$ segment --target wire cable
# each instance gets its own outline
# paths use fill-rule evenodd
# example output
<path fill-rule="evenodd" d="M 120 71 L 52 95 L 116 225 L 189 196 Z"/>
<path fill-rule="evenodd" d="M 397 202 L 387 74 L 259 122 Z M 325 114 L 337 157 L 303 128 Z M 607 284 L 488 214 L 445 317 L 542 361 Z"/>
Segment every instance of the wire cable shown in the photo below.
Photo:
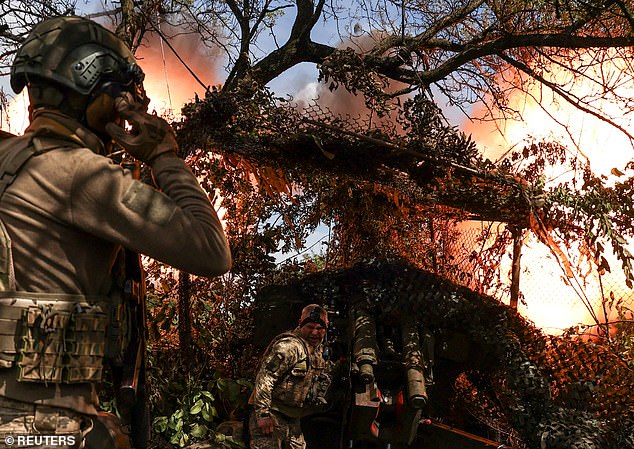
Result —
<path fill-rule="evenodd" d="M 196 74 L 182 58 L 166 37 L 162 32 L 152 21 L 145 13 L 143 10 L 139 10 L 141 15 L 145 18 L 147 22 L 152 28 L 158 34 L 168 47 L 188 71 L 197 82 L 204 88 L 206 92 L 210 92 L 209 86 L 202 82 Z"/>
<path fill-rule="evenodd" d="M 167 93 L 169 105 L 170 112 L 173 113 L 173 106 L 172 102 L 169 82 L 166 65 L 166 61 L 163 42 L 164 40 L 163 35 L 159 33 L 159 39 L 161 51 L 162 61 Z M 160 33 L 160 21 L 159 19 L 157 27 Z"/>

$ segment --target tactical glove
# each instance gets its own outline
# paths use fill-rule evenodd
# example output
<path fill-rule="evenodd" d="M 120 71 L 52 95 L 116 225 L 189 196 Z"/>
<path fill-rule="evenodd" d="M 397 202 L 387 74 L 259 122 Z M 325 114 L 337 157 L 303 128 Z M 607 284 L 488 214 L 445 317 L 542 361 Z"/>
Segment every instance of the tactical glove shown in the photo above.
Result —
<path fill-rule="evenodd" d="M 162 118 L 147 113 L 143 104 L 134 101 L 131 95 L 125 92 L 115 100 L 115 108 L 120 117 L 128 121 L 132 126 L 132 131 L 128 132 L 114 123 L 109 123 L 104 127 L 114 141 L 131 155 L 142 162 L 149 163 L 162 154 L 169 152 L 176 152 L 178 147 L 174 132 L 168 123 Z"/>

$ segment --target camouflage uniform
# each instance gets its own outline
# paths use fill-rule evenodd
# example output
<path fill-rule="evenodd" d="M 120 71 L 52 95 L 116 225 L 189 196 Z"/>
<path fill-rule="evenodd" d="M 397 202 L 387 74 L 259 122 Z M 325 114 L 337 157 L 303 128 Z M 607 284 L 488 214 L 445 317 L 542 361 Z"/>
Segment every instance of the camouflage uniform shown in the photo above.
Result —
<path fill-rule="evenodd" d="M 326 403 L 325 395 L 330 383 L 329 364 L 323 359 L 323 346 L 314 348 L 301 337 L 298 328 L 292 332 L 281 334 L 274 339 L 266 350 L 261 367 L 257 375 L 252 399 L 253 411 L 249 424 L 252 449 L 288 448 L 293 449 L 301 449 L 306 446 L 300 425 L 300 417 L 321 410 Z M 273 436 L 262 435 L 256 424 L 257 419 L 271 415 L 277 422 Z"/>
<path fill-rule="evenodd" d="M 86 434 L 92 430 L 92 421 L 89 417 L 67 410 L 24 403 L 0 397 L 0 447 L 5 448 L 30 446 L 45 449 L 60 449 L 81 448 Z M 27 436 L 31 436 L 29 441 Z"/>
<path fill-rule="evenodd" d="M 276 426 L 273 435 L 263 435 L 257 425 L 255 414 L 251 414 L 249 421 L 249 427 L 251 441 L 250 445 L 251 449 L 304 449 L 306 446 L 299 419 L 297 418 L 290 418 L 283 414 L 273 410 L 270 414 L 276 421 Z"/>

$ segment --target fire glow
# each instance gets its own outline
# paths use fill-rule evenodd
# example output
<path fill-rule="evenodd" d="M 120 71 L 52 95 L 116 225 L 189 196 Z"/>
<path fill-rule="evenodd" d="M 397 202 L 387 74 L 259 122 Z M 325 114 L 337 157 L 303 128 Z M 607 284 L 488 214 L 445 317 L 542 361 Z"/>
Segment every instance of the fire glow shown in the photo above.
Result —
<path fill-rule="evenodd" d="M 178 118 L 180 110 L 185 103 L 194 101 L 196 96 L 204 97 L 206 89 L 215 84 L 218 77 L 216 73 L 216 61 L 220 58 L 201 42 L 200 36 L 189 34 L 181 34 L 169 41 L 171 46 L 186 62 L 189 68 L 200 79 L 208 85 L 204 87 L 196 81 L 192 74 L 158 35 L 154 34 L 149 37 L 148 43 L 139 48 L 136 55 L 139 63 L 146 75 L 144 83 L 145 88 L 151 101 L 147 110 L 169 118 Z"/>
<path fill-rule="evenodd" d="M 561 142 L 581 158 L 587 158 L 595 174 L 606 176 L 608 184 L 614 181 L 613 168 L 624 171 L 625 164 L 634 158 L 634 150 L 626 135 L 611 125 L 553 97 L 536 91 L 529 95 L 516 94 L 509 99 L 509 106 L 519 110 L 523 118 L 523 122 L 468 123 L 462 130 L 473 137 L 475 142 L 479 144 L 486 157 L 495 160 L 509 148 L 520 149 L 532 139 L 549 139 Z M 579 324 L 594 324 L 594 319 L 575 289 L 592 305 L 595 314 L 601 321 L 606 319 L 601 303 L 601 288 L 598 277 L 594 273 L 582 280 L 566 279 L 556 259 L 545 246 L 537 242 L 535 238 L 527 238 L 522 249 L 520 286 L 525 302 L 519 306 L 520 312 L 545 331 L 556 334 L 568 327 Z M 602 276 L 604 295 L 609 296 L 611 289 L 618 298 L 620 293 L 630 294 L 631 290 L 625 285 L 624 276 L 620 271 L 620 262 L 609 252 L 606 256 L 613 271 Z M 619 125 L 626 129 L 631 129 L 631 123 L 614 102 L 597 100 L 593 104 L 594 109 L 616 118 Z M 565 174 L 563 167 L 553 167 L 547 175 L 546 188 L 571 179 L 572 174 Z M 576 96 L 592 95 L 597 89 L 587 81 L 574 79 Z M 620 86 L 617 93 L 625 98 L 633 98 L 634 88 Z M 619 60 L 615 60 L 613 66 L 603 68 L 606 72 L 622 70 Z M 500 269 L 510 274 L 510 259 Z M 540 98 L 540 105 L 533 99 Z M 573 139 L 577 142 L 578 148 L 574 146 Z M 578 262 L 587 264 L 587 260 Z"/>

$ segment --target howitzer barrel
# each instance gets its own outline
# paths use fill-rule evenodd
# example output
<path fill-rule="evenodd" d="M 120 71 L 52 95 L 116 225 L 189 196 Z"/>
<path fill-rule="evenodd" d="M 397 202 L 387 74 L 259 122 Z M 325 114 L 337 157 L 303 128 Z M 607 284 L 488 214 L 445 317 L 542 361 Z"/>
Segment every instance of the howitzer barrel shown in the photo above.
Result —
<path fill-rule="evenodd" d="M 414 320 L 410 317 L 406 317 L 402 325 L 402 339 L 403 347 L 402 352 L 407 378 L 407 396 L 410 407 L 418 409 L 423 408 L 427 402 L 427 396 L 424 373 L 425 363 L 423 354 L 421 350 L 417 326 Z"/>
<path fill-rule="evenodd" d="M 374 371 L 373 366 L 377 365 L 377 344 L 375 320 L 371 315 L 366 305 L 359 304 L 354 307 L 352 315 L 353 317 L 353 361 L 358 366 L 359 378 L 362 383 L 367 384 L 374 382 Z"/>
<path fill-rule="evenodd" d="M 363 384 L 368 384 L 374 381 L 374 373 L 373 366 L 369 363 L 365 363 L 360 365 L 359 370 L 359 377 Z"/>

